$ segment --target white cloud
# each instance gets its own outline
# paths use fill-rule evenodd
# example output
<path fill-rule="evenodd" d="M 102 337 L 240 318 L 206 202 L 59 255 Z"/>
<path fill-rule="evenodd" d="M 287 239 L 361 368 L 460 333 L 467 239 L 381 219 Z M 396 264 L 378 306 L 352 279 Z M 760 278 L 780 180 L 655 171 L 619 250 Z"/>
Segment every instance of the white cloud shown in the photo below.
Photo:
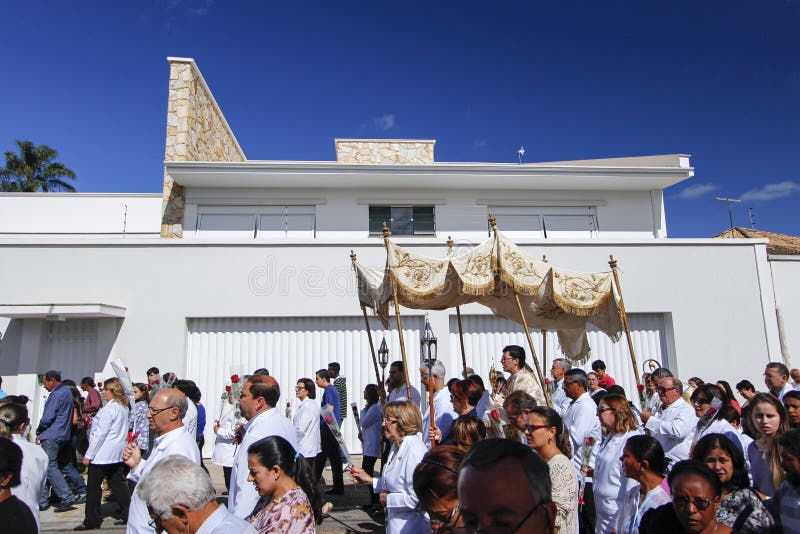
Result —
<path fill-rule="evenodd" d="M 481 149 L 486 147 L 488 146 L 488 142 L 484 140 L 477 140 L 473 142 L 472 147 L 475 150 Z"/>
<path fill-rule="evenodd" d="M 395 114 L 386 114 L 379 117 L 374 117 L 368 120 L 367 123 L 363 124 L 362 127 L 370 126 L 377 129 L 381 131 L 385 131 L 389 130 L 395 126 Z"/>
<path fill-rule="evenodd" d="M 682 199 L 697 199 L 715 190 L 719 189 L 719 186 L 709 183 L 703 184 L 695 184 L 684 189 L 675 197 Z"/>
<path fill-rule="evenodd" d="M 749 190 L 740 196 L 741 200 L 754 201 L 766 201 L 789 196 L 800 191 L 800 183 L 792 181 L 785 181 L 776 183 L 767 184 L 760 188 Z"/>

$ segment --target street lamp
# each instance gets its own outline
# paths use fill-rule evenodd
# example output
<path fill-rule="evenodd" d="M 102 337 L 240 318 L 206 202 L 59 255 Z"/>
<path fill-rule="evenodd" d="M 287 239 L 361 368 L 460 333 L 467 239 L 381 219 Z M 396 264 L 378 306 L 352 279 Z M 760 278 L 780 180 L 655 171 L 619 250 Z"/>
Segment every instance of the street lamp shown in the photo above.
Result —
<path fill-rule="evenodd" d="M 385 369 L 388 364 L 389 358 L 389 351 L 386 342 L 384 337 L 378 350 L 378 357 L 379 363 L 382 369 L 382 377 L 381 375 L 382 382 L 379 386 L 379 389 L 382 389 L 385 385 Z"/>
<path fill-rule="evenodd" d="M 433 377 L 432 368 L 437 359 L 437 339 L 434 334 L 431 327 L 428 314 L 426 314 L 424 332 L 421 341 L 421 353 L 423 361 L 428 369 L 429 416 L 430 420 L 430 430 L 432 431 L 435 425 L 434 404 L 434 398 Z M 431 445 L 436 446 L 436 441 L 431 438 Z"/>

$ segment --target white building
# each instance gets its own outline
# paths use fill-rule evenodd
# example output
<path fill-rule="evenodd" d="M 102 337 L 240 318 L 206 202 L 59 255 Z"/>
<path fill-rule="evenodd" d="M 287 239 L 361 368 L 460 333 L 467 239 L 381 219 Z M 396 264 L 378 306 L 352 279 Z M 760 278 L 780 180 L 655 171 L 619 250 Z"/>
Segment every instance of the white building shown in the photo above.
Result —
<path fill-rule="evenodd" d="M 688 155 L 672 155 L 530 164 L 444 163 L 434 161 L 434 141 L 336 139 L 336 161 L 247 161 L 193 60 L 170 58 L 171 70 L 163 195 L 75 194 L 0 194 L 0 372 L 5 392 L 35 393 L 37 409 L 43 405 L 35 374 L 55 367 L 66 377 L 111 376 L 109 359 L 122 358 L 135 381 L 144 381 L 146 369 L 154 365 L 198 382 L 208 414 L 206 452 L 210 454 L 211 428 L 220 408 L 220 396 L 235 365 L 244 373 L 266 366 L 282 385 L 281 409 L 292 400 L 294 382 L 337 360 L 348 380 L 348 401 L 361 401 L 363 386 L 376 381 L 349 256 L 352 248 L 363 263 L 380 266 L 386 261 L 379 225 L 389 220 L 395 241 L 429 256 L 445 255 L 449 235 L 459 244 L 474 244 L 488 237 L 487 214 L 496 214 L 499 228 L 525 248 L 560 267 L 583 271 L 607 270 L 609 253 L 619 260 L 622 285 L 640 366 L 645 359 L 656 359 L 681 375 L 735 381 L 746 377 L 759 386 L 765 362 L 782 358 L 773 282 L 764 239 L 668 239 L 662 190 L 693 176 Z M 477 305 L 463 308 L 467 363 L 485 378 L 505 344 L 527 345 L 521 326 L 496 318 Z M 613 344 L 603 334 L 591 332 L 592 359 L 601 358 L 626 391 L 636 391 L 625 341 Z M 430 318 L 449 374 L 460 375 L 461 361 L 455 312 L 434 312 Z M 411 362 L 417 367 L 422 313 L 404 309 L 404 332 Z M 400 359 L 397 330 L 383 331 L 377 318 L 371 321 L 376 347 L 384 335 L 391 346 L 390 360 Z M 352 451 L 360 450 L 350 416 L 344 426 Z M 558 350 L 553 336 L 548 336 L 548 361 Z M 543 356 L 540 332 L 535 333 L 539 356 Z M 409 369 L 418 386 L 418 371 Z"/>

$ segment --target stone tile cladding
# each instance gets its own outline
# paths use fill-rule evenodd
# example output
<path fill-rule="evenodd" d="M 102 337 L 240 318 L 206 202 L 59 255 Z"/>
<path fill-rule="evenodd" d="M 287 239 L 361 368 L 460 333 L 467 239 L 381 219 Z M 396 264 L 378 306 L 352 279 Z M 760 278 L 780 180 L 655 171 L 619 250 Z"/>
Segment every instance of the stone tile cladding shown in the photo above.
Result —
<path fill-rule="evenodd" d="M 199 70 L 193 61 L 170 59 L 170 70 L 165 161 L 201 161 L 238 162 L 247 160 L 217 105 Z M 164 176 L 161 236 L 168 238 L 180 238 L 183 234 L 184 196 L 183 187 L 175 183 L 165 169 Z"/>
<path fill-rule="evenodd" d="M 435 141 L 405 140 L 368 140 L 350 139 L 344 140 L 336 139 L 336 153 L 338 162 L 348 164 L 395 164 L 418 165 L 429 165 L 434 163 L 434 147 Z"/>

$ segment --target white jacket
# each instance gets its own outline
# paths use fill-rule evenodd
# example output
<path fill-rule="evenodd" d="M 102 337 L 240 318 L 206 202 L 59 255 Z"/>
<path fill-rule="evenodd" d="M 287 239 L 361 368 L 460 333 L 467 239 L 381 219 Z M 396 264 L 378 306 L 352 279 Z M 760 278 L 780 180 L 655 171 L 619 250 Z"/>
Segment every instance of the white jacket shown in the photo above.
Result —
<path fill-rule="evenodd" d="M 650 431 L 651 435 L 660 442 L 664 450 L 666 457 L 672 461 L 672 465 L 679 461 L 688 459 L 690 450 L 698 419 L 695 414 L 695 410 L 681 397 L 665 408 L 660 415 L 650 417 L 645 425 L 646 429 Z"/>
<path fill-rule="evenodd" d="M 307 397 L 299 403 L 293 419 L 293 424 L 296 432 L 298 445 L 297 449 L 303 457 L 310 459 L 314 459 L 321 450 L 320 421 L 320 408 L 316 401 Z"/>
<path fill-rule="evenodd" d="M 414 534 L 431 532 L 430 524 L 424 513 L 418 509 L 418 499 L 413 489 L 413 472 L 428 450 L 424 443 L 420 434 L 405 436 L 396 453 L 392 453 L 381 477 L 373 479 L 373 486 L 375 493 L 388 492 L 386 504 L 387 511 L 386 522 L 386 534 Z"/>
<path fill-rule="evenodd" d="M 576 400 L 570 402 L 564 417 L 564 425 L 568 428 L 573 449 L 572 464 L 575 468 L 577 476 L 581 479 L 581 469 L 586 438 L 590 437 L 594 439 L 590 456 L 589 466 L 594 468 L 594 459 L 602 437 L 602 433 L 597 411 L 597 405 L 592 399 L 589 393 L 585 392 Z M 592 481 L 592 477 L 587 477 L 587 481 Z"/>
<path fill-rule="evenodd" d="M 236 449 L 235 434 L 234 429 L 236 424 L 233 405 L 225 402 L 219 422 L 219 428 L 216 433 L 214 447 L 211 460 L 214 464 L 226 467 L 232 467 L 234 456 Z"/>
<path fill-rule="evenodd" d="M 103 405 L 93 418 L 89 436 L 89 445 L 84 457 L 88 458 L 95 465 L 103 465 L 114 464 L 122 462 L 122 454 L 127 444 L 127 438 L 130 410 L 118 402 L 113 400 Z"/>
<path fill-rule="evenodd" d="M 622 464 L 620 460 L 625 444 L 630 437 L 643 434 L 641 430 L 637 429 L 623 434 L 610 434 L 605 437 L 599 446 L 595 460 L 593 483 L 593 492 L 595 501 L 596 519 L 595 532 L 599 534 L 609 534 L 616 529 L 619 506 L 625 498 L 629 489 L 638 484 L 633 480 L 625 477 Z"/>
<path fill-rule="evenodd" d="M 387 399 L 387 403 L 399 401 L 407 401 L 408 399 L 406 387 L 405 383 L 399 387 L 392 390 L 389 394 Z M 410 387 L 412 398 L 412 403 L 418 407 L 420 406 L 421 397 L 419 392 L 413 385 Z"/>
<path fill-rule="evenodd" d="M 283 437 L 297 450 L 296 432 L 291 422 L 280 414 L 275 408 L 271 408 L 258 414 L 245 424 L 245 435 L 235 454 L 230 483 L 228 507 L 233 514 L 243 519 L 250 515 L 258 501 L 259 497 L 253 484 L 247 481 L 249 475 L 247 450 L 250 445 L 263 438 L 274 435 Z"/>
<path fill-rule="evenodd" d="M 28 441 L 22 436 L 18 434 L 12 434 L 12 439 L 22 450 L 23 455 L 21 473 L 21 484 L 11 489 L 11 493 L 25 503 L 30 509 L 39 526 L 39 500 L 45 489 L 48 461 L 48 457 L 41 447 Z"/>
<path fill-rule="evenodd" d="M 434 414 L 435 424 L 441 431 L 443 439 L 447 436 L 450 428 L 453 422 L 458 416 L 455 411 L 451 402 L 449 389 L 444 387 L 434 394 Z M 423 417 L 422 433 L 426 445 L 430 446 L 429 432 L 430 428 L 430 408 L 428 407 Z"/>
<path fill-rule="evenodd" d="M 155 438 L 154 444 L 149 457 L 141 461 L 135 468 L 131 470 L 127 478 L 132 481 L 138 483 L 152 468 L 156 464 L 169 455 L 180 455 L 200 464 L 200 452 L 194 437 L 189 435 L 183 426 L 181 426 Z M 137 487 L 132 495 L 127 528 L 127 534 L 154 534 L 154 530 L 147 525 L 151 520 L 144 501 L 139 496 Z"/>
<path fill-rule="evenodd" d="M 194 438 L 192 439 L 196 439 L 198 418 L 198 411 L 196 405 L 192 401 L 187 398 L 187 410 L 186 414 L 183 419 L 184 430 Z"/>
<path fill-rule="evenodd" d="M 382 418 L 383 416 L 380 402 L 376 402 L 368 408 L 362 410 L 360 415 L 362 428 L 362 440 L 363 456 L 370 456 L 376 458 L 381 457 L 382 451 Z"/>

